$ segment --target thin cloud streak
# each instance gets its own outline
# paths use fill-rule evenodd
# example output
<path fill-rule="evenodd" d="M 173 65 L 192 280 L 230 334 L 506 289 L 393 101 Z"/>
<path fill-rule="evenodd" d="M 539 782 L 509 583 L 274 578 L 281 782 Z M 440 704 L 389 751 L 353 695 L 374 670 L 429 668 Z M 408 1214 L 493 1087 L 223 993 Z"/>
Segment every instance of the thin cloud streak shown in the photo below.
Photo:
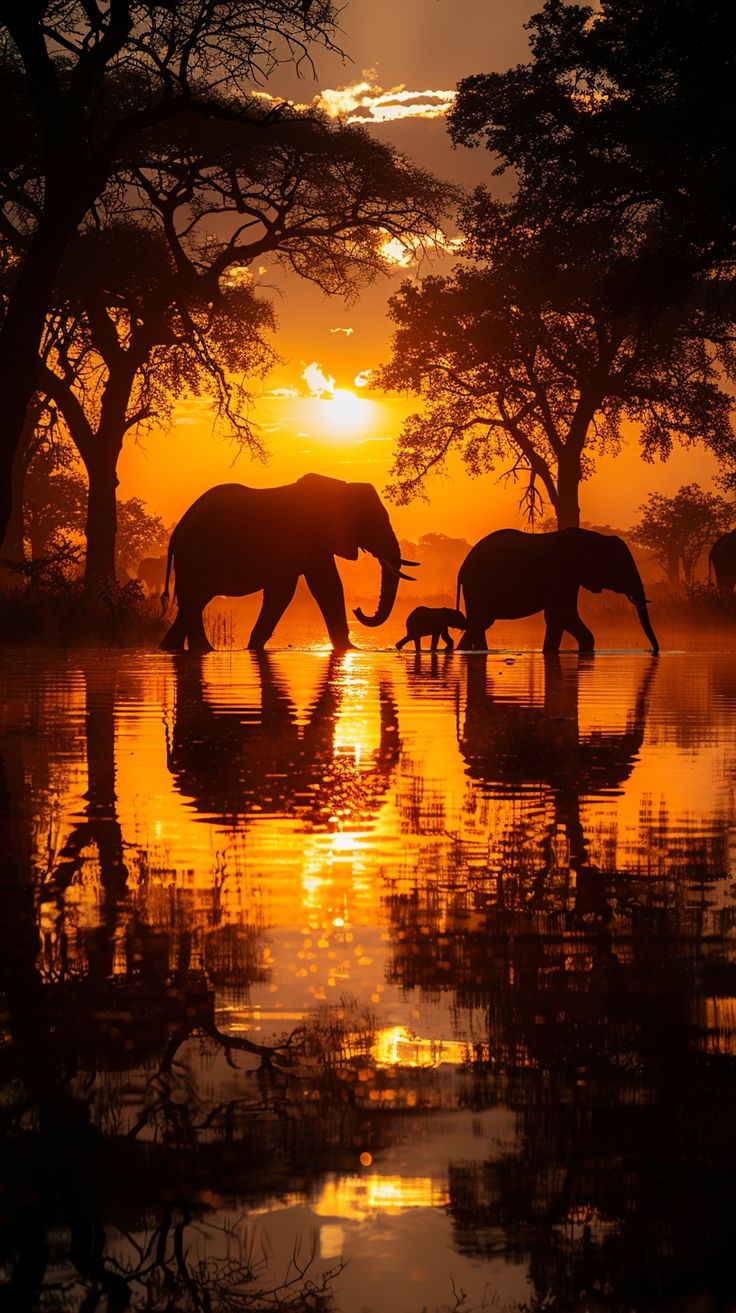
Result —
<path fill-rule="evenodd" d="M 298 109 L 319 108 L 332 119 L 340 118 L 349 123 L 376 124 L 409 119 L 439 119 L 447 114 L 455 100 L 456 91 L 447 89 L 412 90 L 402 84 L 386 90 L 370 79 L 370 74 L 364 80 L 338 88 L 326 88 L 308 104 L 288 102 Z M 280 99 L 260 90 L 252 92 L 255 98 L 274 104 L 283 103 Z"/>
<path fill-rule="evenodd" d="M 365 80 L 342 88 L 326 89 L 317 96 L 314 103 L 333 118 L 344 117 L 348 122 L 369 123 L 382 123 L 410 118 L 436 119 L 446 115 L 454 102 L 456 94 L 454 90 L 411 90 L 402 84 L 387 91 L 373 82 Z"/>

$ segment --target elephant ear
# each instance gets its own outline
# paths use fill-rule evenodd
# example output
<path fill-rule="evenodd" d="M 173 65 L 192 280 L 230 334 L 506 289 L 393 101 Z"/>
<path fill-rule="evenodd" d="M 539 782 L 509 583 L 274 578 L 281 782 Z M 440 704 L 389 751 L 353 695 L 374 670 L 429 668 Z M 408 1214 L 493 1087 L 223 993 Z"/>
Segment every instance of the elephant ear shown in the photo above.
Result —
<path fill-rule="evenodd" d="M 334 555 L 353 560 L 357 559 L 359 543 L 359 530 L 353 505 L 352 490 L 356 485 L 327 476 L 311 473 L 303 476 L 297 481 L 304 523 L 312 544 L 320 546 Z"/>

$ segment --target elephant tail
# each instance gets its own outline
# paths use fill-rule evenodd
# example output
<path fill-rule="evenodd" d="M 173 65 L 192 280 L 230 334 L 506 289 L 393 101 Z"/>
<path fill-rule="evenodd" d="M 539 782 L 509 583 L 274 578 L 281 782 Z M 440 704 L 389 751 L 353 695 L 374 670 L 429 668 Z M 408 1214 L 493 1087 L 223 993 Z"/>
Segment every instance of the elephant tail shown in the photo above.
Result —
<path fill-rule="evenodd" d="M 173 534 L 169 543 L 167 559 L 166 573 L 163 593 L 161 596 L 161 615 L 165 614 L 169 601 L 169 581 L 173 555 Z"/>
<path fill-rule="evenodd" d="M 455 609 L 459 611 L 460 610 L 461 582 L 461 577 L 459 573 L 458 575 L 456 593 L 456 598 Z"/>

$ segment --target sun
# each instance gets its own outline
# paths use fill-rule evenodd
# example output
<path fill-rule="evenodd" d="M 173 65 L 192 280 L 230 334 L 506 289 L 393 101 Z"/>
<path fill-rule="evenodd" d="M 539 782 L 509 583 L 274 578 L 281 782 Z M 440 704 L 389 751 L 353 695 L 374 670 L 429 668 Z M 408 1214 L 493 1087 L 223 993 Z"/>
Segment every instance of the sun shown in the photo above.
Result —
<path fill-rule="evenodd" d="M 373 417 L 372 413 L 373 407 L 369 400 L 360 397 L 348 389 L 336 388 L 330 396 L 321 398 L 319 402 L 318 423 L 322 431 L 333 439 L 351 439 L 363 434 L 370 428 Z"/>

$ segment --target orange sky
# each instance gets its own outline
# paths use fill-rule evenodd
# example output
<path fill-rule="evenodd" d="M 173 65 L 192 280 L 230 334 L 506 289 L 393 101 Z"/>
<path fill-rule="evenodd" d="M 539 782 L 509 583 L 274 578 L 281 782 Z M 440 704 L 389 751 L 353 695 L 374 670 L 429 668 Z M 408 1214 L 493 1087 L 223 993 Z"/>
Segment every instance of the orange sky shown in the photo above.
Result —
<path fill-rule="evenodd" d="M 283 360 L 259 388 L 252 416 L 272 454 L 266 467 L 238 453 L 225 434 L 213 434 L 212 413 L 206 399 L 185 401 L 177 409 L 172 430 L 155 432 L 137 444 L 130 438 L 120 461 L 120 497 L 141 496 L 169 524 L 204 490 L 218 482 L 234 480 L 259 486 L 287 482 L 310 470 L 385 486 L 403 417 L 417 407 L 416 399 L 388 397 L 371 388 L 370 372 L 389 356 L 390 326 L 385 314 L 388 297 L 404 276 L 420 276 L 416 267 L 400 270 L 367 289 L 348 307 L 293 276 L 287 277 L 267 262 L 251 271 L 262 290 L 271 288 L 279 325 L 275 346 Z M 458 79 L 470 73 L 504 68 L 524 60 L 528 44 L 523 25 L 540 4 L 519 0 L 490 4 L 485 0 L 371 0 L 349 0 L 342 12 L 342 44 L 351 61 L 317 53 L 316 79 L 286 69 L 263 90 L 307 105 L 315 98 L 329 112 L 341 110 L 438 175 L 471 185 L 489 177 L 486 152 L 452 149 L 443 117 Z M 458 458 L 450 468 L 450 477 L 432 479 L 426 488 L 431 500 L 391 511 L 398 534 L 415 539 L 425 532 L 439 531 L 473 540 L 502 525 L 519 524 L 518 492 L 495 481 L 493 476 L 471 481 Z M 601 461 L 597 475 L 582 488 L 582 519 L 624 529 L 638 519 L 638 507 L 650 491 L 674 492 L 683 482 L 697 481 L 711 487 L 716 462 L 701 449 L 676 453 L 667 464 L 643 465 L 632 446 L 614 460 Z"/>

